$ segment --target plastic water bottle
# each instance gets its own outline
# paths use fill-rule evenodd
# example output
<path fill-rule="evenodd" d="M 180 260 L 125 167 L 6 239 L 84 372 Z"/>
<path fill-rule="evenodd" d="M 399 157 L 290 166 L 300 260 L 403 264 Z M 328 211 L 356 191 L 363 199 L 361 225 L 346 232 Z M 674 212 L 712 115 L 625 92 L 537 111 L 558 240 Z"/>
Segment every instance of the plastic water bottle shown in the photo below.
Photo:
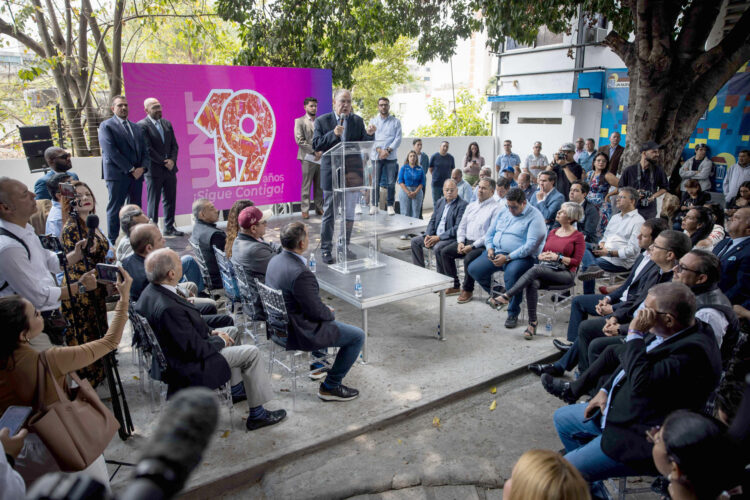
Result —
<path fill-rule="evenodd" d="M 309 261 L 309 266 L 310 270 L 312 273 L 316 273 L 316 260 L 314 254 L 312 254 Z"/>
<path fill-rule="evenodd" d="M 547 334 L 551 334 L 552 328 L 552 318 L 550 317 L 548 317 L 546 321 L 545 328 L 545 332 L 546 330 Z"/>
<path fill-rule="evenodd" d="M 355 297 L 360 298 L 363 296 L 363 290 L 360 275 L 356 275 L 354 288 L 355 296 Z"/>

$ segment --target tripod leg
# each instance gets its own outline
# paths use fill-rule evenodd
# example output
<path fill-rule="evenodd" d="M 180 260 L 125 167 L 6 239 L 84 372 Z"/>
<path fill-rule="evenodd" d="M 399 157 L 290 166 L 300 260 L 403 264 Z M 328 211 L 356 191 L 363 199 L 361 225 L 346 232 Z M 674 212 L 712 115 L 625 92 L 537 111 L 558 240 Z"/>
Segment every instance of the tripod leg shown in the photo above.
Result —
<path fill-rule="evenodd" d="M 134 427 L 129 409 L 126 398 L 124 389 L 119 372 L 116 363 L 112 363 L 114 373 L 116 380 L 117 386 L 119 390 L 118 393 L 122 398 L 122 407 L 128 435 L 132 435 L 133 430 L 134 432 Z M 110 356 L 114 359 L 114 353 L 110 353 L 109 357 Z"/>

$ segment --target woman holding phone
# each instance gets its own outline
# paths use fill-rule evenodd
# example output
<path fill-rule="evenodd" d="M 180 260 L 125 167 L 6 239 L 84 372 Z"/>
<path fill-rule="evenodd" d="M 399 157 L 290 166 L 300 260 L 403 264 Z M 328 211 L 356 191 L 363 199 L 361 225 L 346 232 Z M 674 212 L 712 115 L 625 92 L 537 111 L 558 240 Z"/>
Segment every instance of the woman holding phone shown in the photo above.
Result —
<path fill-rule="evenodd" d="M 68 328 L 66 332 L 66 342 L 67 346 L 80 345 L 99 338 L 107 331 L 107 311 L 106 306 L 107 286 L 97 286 L 95 290 L 79 292 L 72 300 L 62 300 L 62 311 L 68 321 L 74 328 Z M 79 180 L 72 183 L 77 197 L 73 200 L 63 197 L 62 210 L 64 223 L 61 238 L 65 252 L 73 251 L 77 242 L 88 237 L 86 222 L 88 216 L 95 213 L 96 200 L 89 186 Z M 74 265 L 70 266 L 68 278 L 71 283 L 78 281 L 83 274 L 90 270 L 95 269 L 97 264 L 104 264 L 109 247 L 108 241 L 98 228 L 94 232 L 91 244 L 84 251 L 84 258 Z M 105 372 L 101 361 L 77 371 L 81 378 L 87 378 L 94 388 L 105 379 Z M 71 204 L 75 202 L 75 215 L 71 210 Z"/>
<path fill-rule="evenodd" d="M 473 187 L 479 179 L 479 174 L 480 170 L 485 164 L 484 158 L 480 155 L 478 143 L 473 141 L 469 146 L 465 158 L 463 169 L 463 179 Z"/>

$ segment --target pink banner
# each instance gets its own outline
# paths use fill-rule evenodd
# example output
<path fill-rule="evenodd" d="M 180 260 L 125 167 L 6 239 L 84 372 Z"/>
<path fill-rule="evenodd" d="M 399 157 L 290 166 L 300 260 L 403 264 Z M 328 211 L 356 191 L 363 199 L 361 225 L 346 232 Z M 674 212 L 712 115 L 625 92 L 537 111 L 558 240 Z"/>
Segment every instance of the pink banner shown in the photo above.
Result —
<path fill-rule="evenodd" d="M 322 69 L 123 63 L 123 74 L 131 121 L 137 122 L 146 116 L 143 105 L 145 99 L 151 97 L 158 99 L 162 105 L 163 117 L 172 123 L 179 147 L 176 214 L 190 213 L 192 202 L 198 198 L 209 198 L 220 209 L 228 209 L 236 200 L 250 199 L 258 205 L 299 201 L 302 177 L 294 135 L 294 119 L 304 114 L 303 102 L 306 97 L 318 98 L 318 115 L 331 112 L 332 71 Z"/>

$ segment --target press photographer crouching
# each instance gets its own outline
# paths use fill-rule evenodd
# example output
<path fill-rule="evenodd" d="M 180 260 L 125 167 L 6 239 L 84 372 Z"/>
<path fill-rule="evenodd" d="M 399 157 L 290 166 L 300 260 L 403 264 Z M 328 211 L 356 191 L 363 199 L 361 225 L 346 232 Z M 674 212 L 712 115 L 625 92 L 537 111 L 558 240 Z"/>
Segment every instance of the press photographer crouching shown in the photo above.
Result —
<path fill-rule="evenodd" d="M 11 405 L 31 407 L 32 415 L 27 424 L 30 432 L 20 453 L 15 461 L 15 467 L 28 485 L 43 474 L 60 470 L 71 472 L 79 471 L 96 479 L 104 484 L 108 484 L 108 473 L 102 453 L 117 430 L 117 421 L 101 402 L 90 385 L 76 376 L 74 372 L 92 364 L 117 348 L 128 316 L 129 290 L 133 279 L 122 269 L 115 285 L 120 296 L 111 325 L 103 337 L 81 345 L 68 347 L 52 347 L 41 353 L 31 345 L 44 332 L 44 322 L 39 312 L 31 302 L 17 295 L 0 298 L 0 324 L 4 325 L 3 335 L 0 335 L 0 415 Z M 71 426 L 59 424 L 65 417 L 58 417 L 60 408 L 71 404 L 65 396 L 70 396 L 66 378 L 70 374 L 79 386 L 79 396 L 85 395 L 85 402 L 78 398 L 72 405 L 85 404 L 87 412 L 76 412 L 73 418 L 80 418 L 79 426 L 87 429 L 86 436 L 66 436 L 85 446 L 88 457 L 82 458 L 73 450 L 67 447 L 64 438 Z M 84 420 L 83 413 L 89 416 L 93 413 L 97 418 Z M 75 458 L 81 458 L 76 464 Z"/>
<path fill-rule="evenodd" d="M 39 350 L 44 350 L 52 345 L 50 341 L 59 345 L 63 343 L 63 333 L 66 327 L 66 322 L 59 311 L 61 300 L 96 289 L 97 283 L 93 270 L 80 275 L 77 282 L 68 281 L 69 285 L 59 287 L 53 275 L 62 271 L 60 259 L 65 259 L 69 265 L 74 265 L 82 260 L 84 247 L 86 243 L 85 239 L 79 239 L 72 247 L 67 255 L 45 250 L 29 222 L 30 217 L 37 211 L 35 196 L 22 182 L 6 177 L 0 177 L 0 297 L 16 294 L 26 299 L 40 312 L 45 322 L 45 333 L 35 338 L 30 344 Z"/>

